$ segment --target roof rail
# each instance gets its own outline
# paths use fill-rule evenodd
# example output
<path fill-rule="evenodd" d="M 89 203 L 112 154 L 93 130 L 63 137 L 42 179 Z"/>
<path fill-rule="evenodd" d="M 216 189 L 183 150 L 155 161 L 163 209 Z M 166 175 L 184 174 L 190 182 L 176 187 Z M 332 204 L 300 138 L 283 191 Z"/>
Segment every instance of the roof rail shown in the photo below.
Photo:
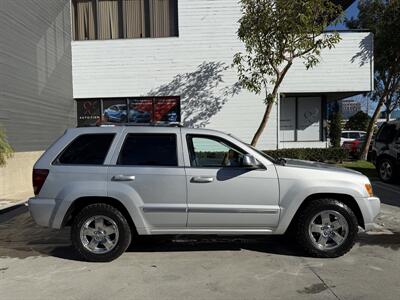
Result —
<path fill-rule="evenodd" d="M 141 126 L 158 127 L 184 127 L 182 123 L 178 122 L 171 122 L 167 123 L 165 122 L 145 123 L 116 123 L 104 122 L 102 123 L 96 124 L 97 127 L 107 127 L 126 126 Z"/>

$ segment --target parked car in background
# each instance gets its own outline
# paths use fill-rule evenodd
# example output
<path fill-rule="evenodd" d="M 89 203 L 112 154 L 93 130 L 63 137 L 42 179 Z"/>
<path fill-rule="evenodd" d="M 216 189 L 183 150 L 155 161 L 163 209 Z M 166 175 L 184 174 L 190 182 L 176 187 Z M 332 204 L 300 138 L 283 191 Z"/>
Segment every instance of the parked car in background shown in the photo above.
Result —
<path fill-rule="evenodd" d="M 29 199 L 29 208 L 34 220 L 40 225 L 58 229 L 71 225 L 71 236 L 74 247 L 83 258 L 90 261 L 110 261 L 122 254 L 130 244 L 132 235 L 213 234 L 217 235 L 270 234 L 281 235 L 288 232 L 310 255 L 321 257 L 337 257 L 349 251 L 355 243 L 359 226 L 367 230 L 374 228 L 374 220 L 380 210 L 380 200 L 374 196 L 369 179 L 359 172 L 319 163 L 295 160 L 274 159 L 228 134 L 213 130 L 159 126 L 110 126 L 106 127 L 70 129 L 47 150 L 35 164 L 33 172 L 33 182 L 35 197 Z"/>
<path fill-rule="evenodd" d="M 342 145 L 342 148 L 346 150 L 352 158 L 357 158 L 360 156 L 362 149 L 363 144 L 365 143 L 366 137 L 367 136 L 363 136 L 363 137 L 356 139 L 352 141 L 344 141 Z"/>
<path fill-rule="evenodd" d="M 366 133 L 365 131 L 342 131 L 341 140 L 341 144 L 342 146 L 344 142 L 351 142 L 361 138 L 365 137 Z"/>
<path fill-rule="evenodd" d="M 400 120 L 396 120 L 398 121 L 393 121 L 384 123 L 380 128 L 377 133 L 375 140 L 372 147 L 371 158 L 377 169 L 379 177 L 382 181 L 390 183 L 393 182 L 400 177 Z"/>

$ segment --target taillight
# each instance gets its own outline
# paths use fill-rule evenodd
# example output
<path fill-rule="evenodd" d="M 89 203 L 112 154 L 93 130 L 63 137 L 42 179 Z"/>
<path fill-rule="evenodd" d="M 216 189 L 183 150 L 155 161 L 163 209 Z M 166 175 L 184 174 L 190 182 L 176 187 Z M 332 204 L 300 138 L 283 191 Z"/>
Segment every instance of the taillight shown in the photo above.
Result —
<path fill-rule="evenodd" d="M 49 170 L 45 169 L 33 169 L 32 180 L 33 184 L 34 194 L 37 195 L 39 194 L 42 187 L 49 173 Z"/>

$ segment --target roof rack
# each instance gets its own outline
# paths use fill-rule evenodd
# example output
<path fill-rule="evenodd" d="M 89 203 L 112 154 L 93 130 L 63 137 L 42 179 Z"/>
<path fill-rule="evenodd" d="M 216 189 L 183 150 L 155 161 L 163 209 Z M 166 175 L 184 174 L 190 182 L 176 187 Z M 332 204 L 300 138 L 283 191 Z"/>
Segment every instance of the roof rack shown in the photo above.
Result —
<path fill-rule="evenodd" d="M 141 127 L 145 126 L 154 127 L 184 127 L 182 123 L 178 122 L 171 122 L 167 123 L 163 122 L 149 123 L 116 123 L 104 122 L 102 123 L 96 124 L 97 127 L 107 127 L 126 126 L 136 126 Z"/>

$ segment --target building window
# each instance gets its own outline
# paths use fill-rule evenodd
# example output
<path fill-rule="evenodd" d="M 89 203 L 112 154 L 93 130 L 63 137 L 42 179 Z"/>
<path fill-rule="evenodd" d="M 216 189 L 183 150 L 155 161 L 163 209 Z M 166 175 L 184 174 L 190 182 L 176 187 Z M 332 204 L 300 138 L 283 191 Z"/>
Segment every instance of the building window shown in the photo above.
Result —
<path fill-rule="evenodd" d="M 282 99 L 281 98 L 280 117 L 280 139 L 282 142 L 307 141 L 322 141 L 322 99 L 319 97 L 287 97 Z"/>
<path fill-rule="evenodd" d="M 168 37 L 178 36 L 178 15 L 177 0 L 72 0 L 73 7 L 72 11 L 74 40 L 103 40 L 123 38 Z"/>
<path fill-rule="evenodd" d="M 130 97 L 128 98 L 116 98 L 94 99 L 76 99 L 77 103 L 77 113 L 78 127 L 93 126 L 101 124 L 116 123 L 138 123 L 143 124 L 166 123 L 181 122 L 180 101 L 180 97 Z"/>

